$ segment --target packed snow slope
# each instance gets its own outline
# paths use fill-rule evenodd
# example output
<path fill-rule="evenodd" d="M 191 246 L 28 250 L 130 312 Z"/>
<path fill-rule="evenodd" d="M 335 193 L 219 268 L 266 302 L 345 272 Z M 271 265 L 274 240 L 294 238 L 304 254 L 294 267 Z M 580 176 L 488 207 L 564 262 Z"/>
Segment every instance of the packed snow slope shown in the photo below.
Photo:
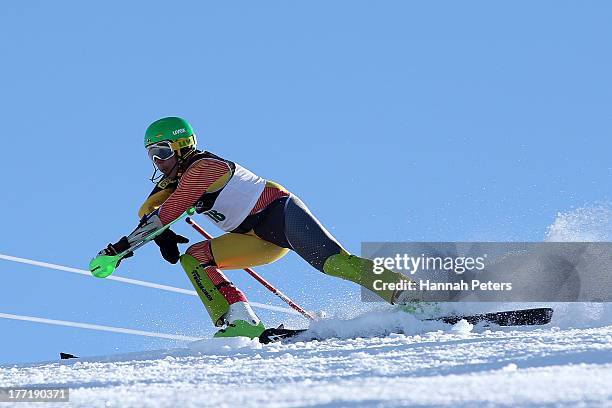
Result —
<path fill-rule="evenodd" d="M 337 307 L 342 312 L 312 324 L 308 332 L 293 342 L 263 346 L 256 341 L 236 339 L 209 339 L 187 344 L 181 348 L 41 363 L 0 366 L 0 386 L 69 386 L 71 406 L 93 407 L 124 406 L 136 407 L 243 406 L 450 406 L 455 407 L 494 406 L 550 406 L 573 407 L 612 406 L 612 304 L 546 304 L 556 310 L 552 322 L 544 326 L 506 328 L 474 326 L 462 320 L 453 326 L 438 322 L 423 322 L 410 315 L 382 305 L 369 306 L 356 303 Z M 609 241 L 612 237 L 612 209 L 607 205 L 560 214 L 547 233 L 548 241 Z M 443 315 L 455 311 L 469 313 L 545 306 L 541 304 L 461 304 L 444 304 Z"/>
<path fill-rule="evenodd" d="M 83 407 L 122 406 L 273 406 L 344 406 L 357 404 L 368 406 L 474 406 L 485 404 L 504 406 L 612 406 L 612 323 L 606 320 L 610 315 L 606 305 L 556 305 L 558 317 L 548 326 L 513 328 L 474 327 L 464 320 L 452 326 L 437 322 L 422 322 L 403 312 L 388 310 L 371 311 L 353 319 L 329 319 L 313 324 L 306 336 L 291 343 L 265 345 L 245 339 L 211 339 L 194 342 L 183 348 L 83 359 L 0 367 L 0 386 L 70 386 L 70 405 Z M 563 321 L 571 317 L 574 328 Z M 578 322 L 578 315 L 590 316 Z M 314 336 L 322 340 L 304 341 Z"/>

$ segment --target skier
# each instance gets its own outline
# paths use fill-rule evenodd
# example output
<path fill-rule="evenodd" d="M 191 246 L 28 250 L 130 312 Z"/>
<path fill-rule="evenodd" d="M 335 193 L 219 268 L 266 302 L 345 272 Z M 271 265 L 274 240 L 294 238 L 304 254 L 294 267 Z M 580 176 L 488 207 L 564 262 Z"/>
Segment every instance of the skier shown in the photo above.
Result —
<path fill-rule="evenodd" d="M 401 292 L 388 289 L 375 289 L 374 280 L 393 283 L 406 279 L 401 274 L 387 270 L 374 275 L 371 261 L 348 253 L 319 222 L 300 199 L 279 184 L 262 178 L 236 163 L 197 148 L 195 132 L 187 121 L 178 117 L 166 117 L 153 122 L 145 132 L 144 145 L 155 169 L 151 179 L 156 185 L 139 211 L 140 223 L 130 235 L 122 237 L 117 243 L 108 245 L 100 254 L 115 255 L 142 241 L 143 237 L 176 219 L 189 208 L 195 207 L 197 213 L 206 215 L 227 234 L 191 245 L 181 257 L 177 244 L 186 244 L 188 239 L 167 229 L 155 239 L 165 260 L 173 264 L 180 262 L 216 327 L 226 326 L 216 333 L 215 337 L 245 336 L 251 338 L 258 337 L 266 328 L 252 309 L 244 293 L 229 280 L 221 270 L 246 268 L 274 262 L 292 250 L 321 272 L 354 282 L 372 291 L 391 304 L 396 303 Z M 163 174 L 156 178 L 157 170 Z"/>

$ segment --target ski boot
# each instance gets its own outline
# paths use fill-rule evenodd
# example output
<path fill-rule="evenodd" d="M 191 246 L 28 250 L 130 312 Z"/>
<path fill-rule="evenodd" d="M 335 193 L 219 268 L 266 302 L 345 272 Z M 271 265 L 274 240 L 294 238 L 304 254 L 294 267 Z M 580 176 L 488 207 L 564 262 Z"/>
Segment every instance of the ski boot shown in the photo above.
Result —
<path fill-rule="evenodd" d="M 265 327 L 258 317 L 255 314 L 250 306 L 247 302 L 236 302 L 238 303 L 230 304 L 228 312 L 222 317 L 227 324 L 226 327 L 216 332 L 213 337 L 217 338 L 226 337 L 247 337 L 251 339 L 259 337 L 265 329 Z"/>

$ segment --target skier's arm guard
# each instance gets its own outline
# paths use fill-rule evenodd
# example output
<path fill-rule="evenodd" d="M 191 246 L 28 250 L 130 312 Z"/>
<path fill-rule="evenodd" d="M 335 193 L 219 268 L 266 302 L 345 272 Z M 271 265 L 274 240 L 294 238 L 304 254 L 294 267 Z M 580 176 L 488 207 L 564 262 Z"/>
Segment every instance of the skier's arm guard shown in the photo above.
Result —
<path fill-rule="evenodd" d="M 149 214 L 142 217 L 137 228 L 126 238 L 131 246 L 137 244 L 143 241 L 145 237 L 149 235 L 153 232 L 164 226 L 158 215 L 158 211 L 157 210 Z"/>

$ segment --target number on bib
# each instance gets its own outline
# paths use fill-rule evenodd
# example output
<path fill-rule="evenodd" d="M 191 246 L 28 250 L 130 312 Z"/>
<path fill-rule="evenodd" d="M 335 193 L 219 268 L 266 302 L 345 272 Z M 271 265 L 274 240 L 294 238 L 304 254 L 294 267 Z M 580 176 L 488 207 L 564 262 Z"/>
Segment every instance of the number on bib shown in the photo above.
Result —
<path fill-rule="evenodd" d="M 226 219 L 225 215 L 215 210 L 210 210 L 204 213 L 211 218 L 214 222 L 220 222 L 225 220 Z"/>

